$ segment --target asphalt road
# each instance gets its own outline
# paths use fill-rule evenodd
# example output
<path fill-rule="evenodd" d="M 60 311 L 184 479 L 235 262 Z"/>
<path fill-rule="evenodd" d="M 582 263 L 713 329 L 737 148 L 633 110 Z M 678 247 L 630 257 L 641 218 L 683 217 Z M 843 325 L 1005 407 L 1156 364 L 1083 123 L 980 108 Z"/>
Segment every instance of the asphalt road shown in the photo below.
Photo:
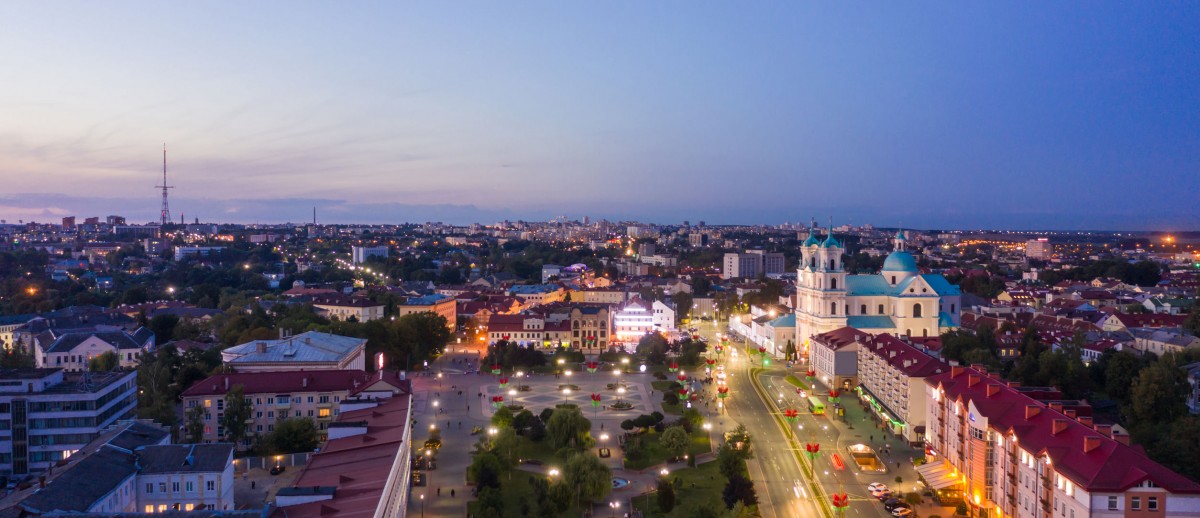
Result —
<path fill-rule="evenodd" d="M 763 401 L 750 382 L 750 368 L 761 366 L 756 355 L 752 357 L 746 354 L 745 344 L 731 343 L 729 348 L 723 356 L 730 389 L 725 416 L 719 420 L 722 430 L 731 430 L 738 424 L 744 424 L 754 439 L 755 457 L 747 464 L 759 496 L 760 511 L 764 518 L 808 516 L 822 516 L 819 499 L 838 491 L 844 491 L 852 498 L 846 516 L 890 517 L 881 504 L 867 493 L 866 485 L 871 482 L 888 482 L 888 474 L 862 474 L 847 464 L 840 470 L 834 467 L 831 458 L 831 450 L 840 451 L 842 458 L 846 460 L 845 446 L 861 441 L 855 431 L 829 421 L 828 417 L 815 417 L 801 404 L 794 387 L 783 380 L 788 372 L 777 363 L 759 375 L 759 381 L 765 392 L 777 401 Z M 797 423 L 796 438 L 800 449 L 809 439 L 821 443 L 822 454 L 814 463 L 814 474 L 824 489 L 824 495 L 814 495 L 808 480 L 779 423 L 771 414 L 787 408 L 798 408 L 802 413 Z M 701 334 L 715 344 L 717 328 L 712 322 L 698 325 Z"/>

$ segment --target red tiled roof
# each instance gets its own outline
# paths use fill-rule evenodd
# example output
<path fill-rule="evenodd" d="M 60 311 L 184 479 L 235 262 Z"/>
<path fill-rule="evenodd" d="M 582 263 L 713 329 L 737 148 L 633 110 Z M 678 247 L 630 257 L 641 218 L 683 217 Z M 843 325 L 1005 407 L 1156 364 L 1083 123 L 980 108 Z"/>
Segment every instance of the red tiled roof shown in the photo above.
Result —
<path fill-rule="evenodd" d="M 951 371 L 926 378 L 926 383 L 934 387 L 941 386 L 947 399 L 973 403 L 980 414 L 986 417 L 989 427 L 1005 435 L 1012 434 L 1021 448 L 1038 456 L 1047 455 L 1056 470 L 1084 490 L 1091 492 L 1121 492 L 1147 480 L 1172 493 L 1200 494 L 1200 485 L 1148 458 L 1135 447 L 1123 444 L 1088 425 L 1071 418 L 1059 411 L 1020 392 L 1007 384 L 973 368 L 953 367 Z M 1085 438 L 1095 446 L 1085 453 Z M 1027 408 L 1037 411 L 1028 417 Z M 1056 426 L 1060 427 L 1058 433 L 1053 432 Z"/>
<path fill-rule="evenodd" d="M 405 440 L 412 432 L 409 416 L 410 397 L 400 396 L 387 399 L 376 407 L 342 413 L 337 419 L 338 423 L 366 422 L 366 433 L 328 441 L 320 453 L 313 455 L 295 482 L 295 487 L 336 487 L 331 499 L 277 508 L 271 516 L 293 518 L 332 516 L 355 518 L 373 516 L 381 501 L 390 496 L 384 494 L 391 470 L 402 448 L 408 447 Z M 396 488 L 403 492 L 409 488 Z"/>
<path fill-rule="evenodd" d="M 1188 315 L 1150 314 L 1134 314 L 1114 313 L 1113 315 L 1124 325 L 1131 328 L 1138 327 L 1156 328 L 1161 327 L 1178 327 L 1182 326 Z"/>
<path fill-rule="evenodd" d="M 871 334 L 848 326 L 842 328 L 813 336 L 812 340 L 819 342 L 826 347 L 830 349 L 836 350 L 851 344 L 860 342 L 866 338 L 871 336 Z"/>
<path fill-rule="evenodd" d="M 943 372 L 949 369 L 947 365 L 929 355 L 893 336 L 887 333 L 871 336 L 869 335 L 860 342 L 862 349 L 883 359 L 910 378 L 922 378 Z"/>
<path fill-rule="evenodd" d="M 183 397 L 217 395 L 222 396 L 227 392 L 226 379 L 230 388 L 241 384 L 245 394 L 266 393 L 275 393 L 353 390 L 374 377 L 371 373 L 360 370 L 310 370 L 308 371 L 289 371 L 217 374 L 194 384 L 182 394 Z"/>

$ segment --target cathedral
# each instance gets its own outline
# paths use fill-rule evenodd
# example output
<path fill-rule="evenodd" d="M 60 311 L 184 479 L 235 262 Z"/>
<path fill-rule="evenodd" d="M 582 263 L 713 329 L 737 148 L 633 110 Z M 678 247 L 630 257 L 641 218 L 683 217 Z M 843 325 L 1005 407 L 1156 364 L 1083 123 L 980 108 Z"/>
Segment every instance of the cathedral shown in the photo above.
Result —
<path fill-rule="evenodd" d="M 894 250 L 888 255 L 879 274 L 849 275 L 843 270 L 842 257 L 844 249 L 831 232 L 821 241 L 814 230 L 802 246 L 802 258 L 797 277 L 796 325 L 797 343 L 807 348 L 811 336 L 848 326 L 874 334 L 884 333 L 914 337 L 939 336 L 943 331 L 960 326 L 961 294 L 959 287 L 951 284 L 941 274 L 921 274 L 913 255 L 905 250 L 906 239 L 902 230 L 894 237 Z"/>

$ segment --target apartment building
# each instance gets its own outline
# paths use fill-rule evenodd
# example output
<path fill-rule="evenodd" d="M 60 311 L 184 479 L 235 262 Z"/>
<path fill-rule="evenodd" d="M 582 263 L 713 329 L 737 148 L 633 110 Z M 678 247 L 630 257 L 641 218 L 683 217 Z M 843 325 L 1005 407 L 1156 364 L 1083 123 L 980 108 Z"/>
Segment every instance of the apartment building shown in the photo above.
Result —
<path fill-rule="evenodd" d="M 859 344 L 870 334 L 851 327 L 843 327 L 838 329 L 812 336 L 808 346 L 809 361 L 818 381 L 829 387 L 847 390 L 858 384 L 858 354 Z"/>
<path fill-rule="evenodd" d="M 0 475 L 19 476 L 46 470 L 52 465 L 69 457 L 98 436 L 104 429 L 120 420 L 132 418 L 137 405 L 136 371 L 120 370 L 102 373 L 66 372 L 62 369 L 38 368 L 39 369 L 0 370 Z"/>
<path fill-rule="evenodd" d="M 530 345 L 537 346 L 556 347 L 570 342 L 570 321 L 565 318 L 552 319 L 541 316 L 520 314 L 516 315 L 491 315 L 487 321 L 488 343 L 495 343 L 499 341 L 511 341 L 525 346 Z"/>
<path fill-rule="evenodd" d="M 1072 518 L 1103 517 L 1200 516 L 1200 485 L 1148 458 L 1138 449 L 1128 444 L 1128 436 L 1115 434 L 1111 425 L 1095 424 L 1092 419 L 1058 403 L 1042 403 L 995 376 L 973 368 L 951 366 L 949 371 L 926 378 L 927 418 L 927 463 L 917 468 L 943 501 L 963 500 L 973 516 L 989 517 Z"/>
<path fill-rule="evenodd" d="M 279 420 L 290 418 L 313 419 L 320 434 L 324 436 L 329 424 L 339 415 L 341 402 L 348 397 L 374 393 L 385 395 L 395 394 L 404 390 L 405 384 L 402 374 L 392 371 L 365 372 L 361 370 L 317 370 L 313 371 L 288 371 L 218 374 L 196 383 L 181 395 L 185 410 L 199 406 L 205 409 L 203 443 L 217 442 L 226 436 L 223 424 L 226 394 L 235 387 L 241 386 L 245 397 L 252 405 L 247 436 L 239 447 L 250 446 L 254 437 L 271 432 Z"/>
<path fill-rule="evenodd" d="M 362 246 L 352 246 L 352 260 L 353 264 L 361 264 L 367 261 L 368 257 L 376 257 L 380 259 L 386 259 L 389 255 L 389 247 L 385 246 L 366 247 Z"/>
<path fill-rule="evenodd" d="M 859 395 L 881 419 L 888 431 L 912 444 L 923 444 L 926 427 L 926 377 L 948 371 L 948 365 L 892 335 L 880 334 L 861 338 L 857 357 L 858 365 Z"/>
<path fill-rule="evenodd" d="M 445 318 L 448 329 L 453 332 L 457 324 L 457 306 L 454 298 L 439 294 L 434 294 L 425 296 L 408 298 L 405 303 L 397 306 L 398 316 L 420 313 L 434 313 Z"/>
<path fill-rule="evenodd" d="M 60 368 L 67 371 L 85 371 L 89 369 L 89 362 L 94 358 L 110 352 L 118 356 L 120 367 L 132 368 L 137 366 L 142 355 L 152 350 L 155 344 L 155 334 L 147 327 L 143 327 L 132 333 L 120 330 L 105 331 L 91 330 L 57 333 L 52 330 L 41 333 L 33 337 L 33 351 L 38 368 Z"/>
<path fill-rule="evenodd" d="M 345 321 L 353 319 L 359 322 L 366 322 L 384 317 L 384 305 L 363 297 L 349 297 L 338 295 L 331 295 L 314 298 L 313 305 L 321 314 L 330 318 Z"/>

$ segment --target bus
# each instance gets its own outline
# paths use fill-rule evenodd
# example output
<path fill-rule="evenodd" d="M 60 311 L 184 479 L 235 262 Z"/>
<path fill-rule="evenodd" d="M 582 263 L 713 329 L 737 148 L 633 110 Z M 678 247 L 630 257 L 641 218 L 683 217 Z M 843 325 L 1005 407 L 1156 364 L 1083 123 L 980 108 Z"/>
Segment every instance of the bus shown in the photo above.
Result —
<path fill-rule="evenodd" d="M 813 415 L 823 415 L 825 412 L 825 405 L 821 402 L 815 396 L 811 396 L 806 399 L 808 399 L 809 409 Z"/>

